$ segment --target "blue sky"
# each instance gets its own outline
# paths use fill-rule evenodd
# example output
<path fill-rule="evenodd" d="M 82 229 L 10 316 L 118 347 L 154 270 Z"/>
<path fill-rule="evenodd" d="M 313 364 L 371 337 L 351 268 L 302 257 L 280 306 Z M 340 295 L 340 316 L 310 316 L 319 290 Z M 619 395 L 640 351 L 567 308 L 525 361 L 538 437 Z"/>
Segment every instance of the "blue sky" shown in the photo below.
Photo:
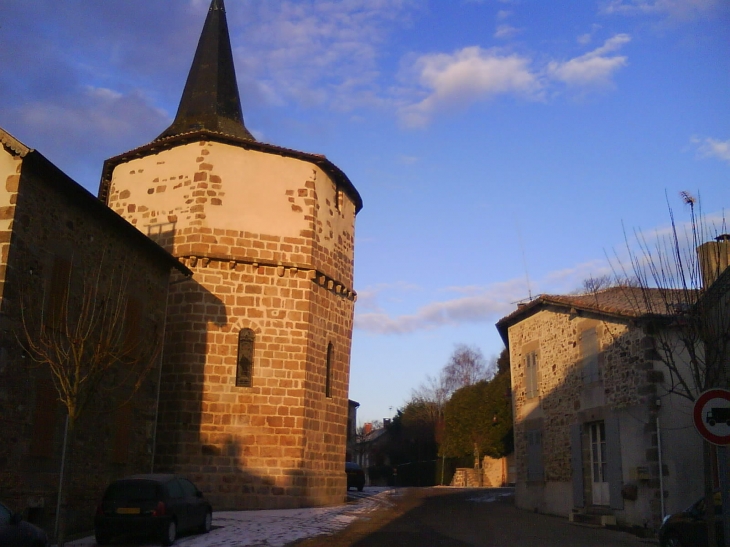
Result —
<path fill-rule="evenodd" d="M 682 221 L 688 215 L 677 194 L 684 189 L 700 196 L 705 213 L 719 218 L 730 203 L 730 7 L 724 0 L 329 0 L 286 1 L 226 0 L 226 5 L 246 124 L 258 139 L 285 147 L 324 154 L 347 173 L 363 197 L 364 207 L 357 218 L 355 287 L 359 294 L 353 340 L 350 397 L 360 402 L 360 422 L 392 416 L 427 375 L 437 375 L 458 342 L 477 346 L 489 357 L 503 349 L 493 324 L 531 294 L 575 291 L 585 277 L 610 272 L 605 256 L 624 247 L 623 229 L 662 230 L 668 223 L 667 200 Z M 208 0 L 2 0 L 0 10 L 0 126 L 39 151 L 91 191 L 96 192 L 103 160 L 148 142 L 168 126 L 175 113 L 208 6 Z"/>

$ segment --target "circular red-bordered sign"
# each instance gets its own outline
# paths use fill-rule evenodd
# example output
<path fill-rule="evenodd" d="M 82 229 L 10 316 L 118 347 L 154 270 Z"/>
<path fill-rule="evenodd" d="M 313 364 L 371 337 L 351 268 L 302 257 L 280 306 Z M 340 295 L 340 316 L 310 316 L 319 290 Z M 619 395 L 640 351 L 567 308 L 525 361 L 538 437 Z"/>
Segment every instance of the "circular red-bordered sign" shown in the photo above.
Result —
<path fill-rule="evenodd" d="M 711 443 L 717 445 L 726 445 L 730 444 L 730 391 L 723 389 L 711 389 L 702 393 L 695 402 L 693 413 L 694 424 L 701 436 Z"/>

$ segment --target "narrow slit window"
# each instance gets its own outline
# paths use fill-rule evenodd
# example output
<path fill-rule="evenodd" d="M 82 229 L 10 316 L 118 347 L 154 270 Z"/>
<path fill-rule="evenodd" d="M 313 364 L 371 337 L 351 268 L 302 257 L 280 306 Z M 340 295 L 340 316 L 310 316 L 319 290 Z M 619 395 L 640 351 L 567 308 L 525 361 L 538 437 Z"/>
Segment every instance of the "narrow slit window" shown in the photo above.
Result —
<path fill-rule="evenodd" d="M 246 328 L 239 331 L 238 344 L 238 354 L 236 376 L 236 386 L 241 387 L 252 387 L 253 362 L 255 334 L 252 329 Z"/>
<path fill-rule="evenodd" d="M 326 397 L 332 397 L 331 389 L 332 371 L 333 349 L 333 344 L 329 343 L 327 349 L 326 366 L 325 393 Z"/>

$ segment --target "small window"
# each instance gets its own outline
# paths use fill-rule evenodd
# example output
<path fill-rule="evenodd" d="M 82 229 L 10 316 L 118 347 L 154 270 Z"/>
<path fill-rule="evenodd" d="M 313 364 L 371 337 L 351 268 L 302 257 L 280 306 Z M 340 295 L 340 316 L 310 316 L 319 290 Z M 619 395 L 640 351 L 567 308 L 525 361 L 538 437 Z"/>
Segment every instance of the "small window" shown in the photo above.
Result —
<path fill-rule="evenodd" d="M 333 351 L 333 344 L 329 343 L 327 351 L 326 364 L 325 392 L 326 397 L 332 397 L 331 388 L 332 371 Z"/>
<path fill-rule="evenodd" d="M 338 188 L 337 187 L 335 194 L 335 207 L 337 211 L 341 211 L 343 206 L 344 198 L 344 193 L 342 189 Z"/>
<path fill-rule="evenodd" d="M 238 354 L 236 376 L 236 386 L 241 387 L 251 387 L 252 383 L 253 361 L 255 334 L 252 329 L 246 328 L 239 331 L 238 344 Z"/>
<path fill-rule="evenodd" d="M 538 381 L 538 363 L 537 352 L 533 351 L 528 353 L 525 358 L 525 378 L 526 398 L 530 399 L 538 396 L 539 392 Z"/>

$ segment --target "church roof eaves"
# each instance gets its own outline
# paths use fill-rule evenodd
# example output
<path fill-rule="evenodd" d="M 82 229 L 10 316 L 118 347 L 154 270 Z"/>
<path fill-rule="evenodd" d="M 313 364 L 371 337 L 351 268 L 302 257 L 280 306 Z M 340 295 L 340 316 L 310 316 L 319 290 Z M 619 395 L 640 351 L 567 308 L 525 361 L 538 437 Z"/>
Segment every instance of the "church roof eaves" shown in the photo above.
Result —
<path fill-rule="evenodd" d="M 342 187 L 354 202 L 356 214 L 362 209 L 363 205 L 362 199 L 359 193 L 345 173 L 323 155 L 299 151 L 257 141 L 252 141 L 247 139 L 203 129 L 159 139 L 137 148 L 106 160 L 103 169 L 99 192 L 99 199 L 106 201 L 113 169 L 119 164 L 127 160 L 152 155 L 179 145 L 203 140 L 212 141 L 271 154 L 297 159 L 311 163 L 319 167 L 334 179 L 337 185 Z"/>
<path fill-rule="evenodd" d="M 34 151 L 31 149 L 11 135 L 11 134 L 0 128 L 0 144 L 6 147 L 14 153 L 23 158 L 29 153 Z"/>

